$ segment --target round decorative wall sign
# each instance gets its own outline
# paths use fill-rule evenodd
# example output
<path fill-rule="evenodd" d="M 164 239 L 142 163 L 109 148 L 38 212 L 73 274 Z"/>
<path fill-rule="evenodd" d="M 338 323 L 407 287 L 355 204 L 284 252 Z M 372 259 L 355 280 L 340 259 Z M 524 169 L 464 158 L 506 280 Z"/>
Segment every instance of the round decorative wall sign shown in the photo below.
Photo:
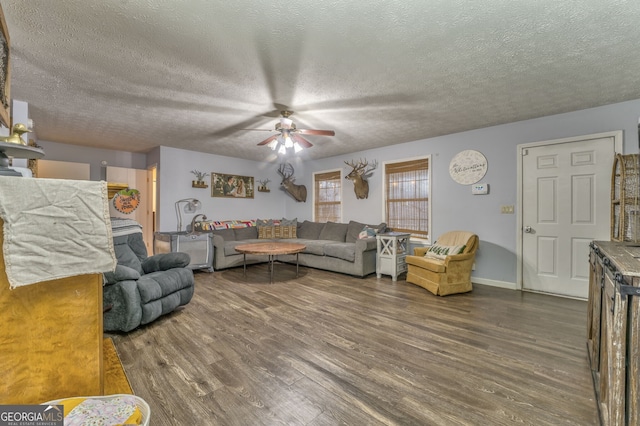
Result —
<path fill-rule="evenodd" d="M 486 158 L 481 152 L 473 150 L 466 150 L 460 152 L 454 156 L 449 165 L 449 174 L 453 180 L 460 184 L 467 185 L 476 183 L 482 179 L 486 173 L 488 167 Z"/>
<path fill-rule="evenodd" d="M 113 205 L 116 210 L 124 214 L 130 214 L 135 211 L 139 204 L 141 196 L 139 191 L 135 189 L 125 189 L 118 192 L 113 199 Z"/>

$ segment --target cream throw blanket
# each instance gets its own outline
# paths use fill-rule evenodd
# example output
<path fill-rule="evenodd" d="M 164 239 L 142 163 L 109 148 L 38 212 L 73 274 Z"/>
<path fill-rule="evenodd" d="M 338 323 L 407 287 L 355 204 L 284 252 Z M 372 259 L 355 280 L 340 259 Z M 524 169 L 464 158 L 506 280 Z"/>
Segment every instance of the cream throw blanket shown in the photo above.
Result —
<path fill-rule="evenodd" d="M 51 179 L 41 179 L 0 176 L 0 216 L 4 222 L 4 239 L 3 250 L 7 277 L 11 288 L 77 275 L 107 272 L 115 269 L 116 261 L 110 224 L 106 182 Z"/>

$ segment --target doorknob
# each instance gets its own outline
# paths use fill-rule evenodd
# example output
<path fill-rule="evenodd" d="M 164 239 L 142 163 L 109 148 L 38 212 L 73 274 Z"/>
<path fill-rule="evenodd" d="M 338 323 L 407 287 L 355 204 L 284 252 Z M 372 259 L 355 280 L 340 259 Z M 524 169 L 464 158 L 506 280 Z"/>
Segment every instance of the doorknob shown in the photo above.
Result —
<path fill-rule="evenodd" d="M 531 226 L 525 226 L 523 230 L 524 230 L 524 233 L 531 233 L 533 232 L 533 228 L 532 230 Z"/>

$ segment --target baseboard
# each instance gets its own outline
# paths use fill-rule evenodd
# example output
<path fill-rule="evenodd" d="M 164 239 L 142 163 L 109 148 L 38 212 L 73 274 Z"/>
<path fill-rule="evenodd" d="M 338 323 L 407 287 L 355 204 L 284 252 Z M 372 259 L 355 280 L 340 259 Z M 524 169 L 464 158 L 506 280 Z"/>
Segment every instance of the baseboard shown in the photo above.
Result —
<path fill-rule="evenodd" d="M 501 281 L 482 278 L 472 277 L 471 281 L 474 284 L 478 284 L 509 289 L 514 290 L 520 290 L 516 287 L 516 283 Z"/>

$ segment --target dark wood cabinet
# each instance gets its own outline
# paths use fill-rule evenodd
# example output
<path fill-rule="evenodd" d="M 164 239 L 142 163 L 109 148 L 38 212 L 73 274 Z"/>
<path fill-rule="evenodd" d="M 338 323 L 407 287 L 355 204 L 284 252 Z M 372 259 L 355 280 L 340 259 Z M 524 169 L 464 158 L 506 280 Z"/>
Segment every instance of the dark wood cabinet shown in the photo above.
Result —
<path fill-rule="evenodd" d="M 602 425 L 640 425 L 638 409 L 640 394 L 639 366 L 640 344 L 639 334 L 640 326 L 640 246 L 636 243 L 597 241 L 591 243 L 590 258 L 590 283 L 588 309 L 587 347 L 593 378 L 595 393 Z"/>

